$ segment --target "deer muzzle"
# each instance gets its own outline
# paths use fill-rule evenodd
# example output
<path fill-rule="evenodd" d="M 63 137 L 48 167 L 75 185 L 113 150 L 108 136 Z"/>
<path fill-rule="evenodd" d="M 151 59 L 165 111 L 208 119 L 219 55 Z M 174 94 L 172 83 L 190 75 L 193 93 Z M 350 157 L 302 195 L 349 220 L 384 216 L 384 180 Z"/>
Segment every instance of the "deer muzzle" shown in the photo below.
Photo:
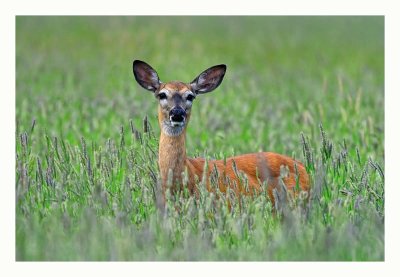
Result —
<path fill-rule="evenodd" d="M 183 108 L 179 107 L 175 107 L 170 111 L 169 115 L 170 121 L 172 126 L 180 126 L 184 125 L 186 118 L 187 115 L 185 110 Z"/>

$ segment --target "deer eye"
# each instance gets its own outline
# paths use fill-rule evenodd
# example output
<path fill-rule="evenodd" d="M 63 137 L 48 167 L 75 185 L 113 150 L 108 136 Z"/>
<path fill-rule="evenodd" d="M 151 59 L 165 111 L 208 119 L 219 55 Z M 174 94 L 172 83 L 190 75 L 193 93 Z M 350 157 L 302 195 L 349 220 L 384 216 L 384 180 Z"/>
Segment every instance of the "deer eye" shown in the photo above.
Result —
<path fill-rule="evenodd" d="M 164 100 L 167 99 L 167 95 L 164 93 L 159 93 L 158 96 L 160 100 Z"/>
<path fill-rule="evenodd" d="M 195 96 L 191 94 L 189 94 L 186 99 L 189 101 L 193 101 L 195 98 Z"/>

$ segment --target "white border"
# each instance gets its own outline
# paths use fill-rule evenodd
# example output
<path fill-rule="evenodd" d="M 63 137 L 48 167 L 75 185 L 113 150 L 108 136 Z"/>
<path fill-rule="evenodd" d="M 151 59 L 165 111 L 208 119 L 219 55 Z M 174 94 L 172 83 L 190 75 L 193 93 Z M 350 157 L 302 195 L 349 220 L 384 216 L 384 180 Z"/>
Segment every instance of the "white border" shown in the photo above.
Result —
<path fill-rule="evenodd" d="M 257 0 L 235 1 L 215 1 L 209 0 L 197 1 L 177 0 L 161 1 L 163 0 L 143 1 L 115 0 L 111 2 L 89 0 L 91 1 L 79 1 L 75 0 L 65 1 L 40 0 L 34 1 L 28 1 L 16 0 L 9 4 L 11 13 L 21 15 L 42 15 L 46 14 L 51 15 L 114 15 L 381 15 L 389 12 L 393 12 L 392 8 L 396 6 L 389 1 L 361 1 L 342 0 L 330 1 L 304 0 L 302 1 L 286 0 L 263 2 Z"/>
<path fill-rule="evenodd" d="M 399 184 L 396 180 L 395 173 L 398 167 L 399 145 L 400 140 L 398 122 L 399 115 L 400 69 L 399 17 L 396 1 L 346 1 L 342 0 L 330 1 L 280 1 L 261 4 L 263 1 L 249 0 L 236 3 L 232 1 L 222 2 L 203 0 L 193 2 L 172 0 L 174 1 L 113 1 L 109 2 L 99 1 L 14 1 L 1 4 L 1 46 L 1 102 L 1 167 L 2 177 L 0 209 L 1 213 L 1 270 L 5 275 L 8 271 L 11 275 L 48 276 L 70 276 L 71 274 L 108 276 L 118 274 L 148 275 L 203 276 L 207 274 L 227 276 L 274 275 L 284 276 L 290 274 L 312 276 L 331 276 L 361 274 L 365 276 L 381 276 L 392 275 L 399 260 L 399 206 Z M 15 196 L 14 192 L 15 182 L 15 26 L 15 15 L 29 15 L 35 15 L 152 15 L 156 14 L 169 15 L 333 15 L 385 15 L 385 149 L 386 159 L 385 163 L 386 183 L 386 213 L 385 262 L 351 263 L 322 262 L 312 263 L 271 262 L 223 263 L 154 263 L 150 262 L 142 263 L 37 263 L 15 262 Z"/>

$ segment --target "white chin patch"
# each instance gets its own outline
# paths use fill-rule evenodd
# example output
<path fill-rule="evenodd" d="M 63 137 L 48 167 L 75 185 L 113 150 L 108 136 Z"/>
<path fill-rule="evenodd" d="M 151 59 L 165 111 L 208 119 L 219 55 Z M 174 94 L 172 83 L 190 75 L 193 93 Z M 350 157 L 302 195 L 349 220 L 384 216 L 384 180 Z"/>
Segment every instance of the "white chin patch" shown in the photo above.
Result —
<path fill-rule="evenodd" d="M 183 132 L 185 124 L 185 121 L 179 122 L 173 121 L 169 121 L 163 121 L 162 125 L 162 129 L 165 134 L 169 136 L 177 136 L 181 134 Z"/>
<path fill-rule="evenodd" d="M 184 121 L 178 122 L 174 121 L 170 121 L 172 127 L 175 127 L 184 126 Z"/>

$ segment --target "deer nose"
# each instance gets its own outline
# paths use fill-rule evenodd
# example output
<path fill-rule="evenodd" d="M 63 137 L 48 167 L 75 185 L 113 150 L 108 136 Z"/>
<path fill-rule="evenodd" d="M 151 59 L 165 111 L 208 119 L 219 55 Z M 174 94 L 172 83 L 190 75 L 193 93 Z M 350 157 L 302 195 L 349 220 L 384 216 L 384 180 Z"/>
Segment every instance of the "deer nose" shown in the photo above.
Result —
<path fill-rule="evenodd" d="M 170 114 L 170 121 L 175 122 L 183 122 L 185 120 L 186 116 L 186 111 L 183 109 L 179 107 L 175 107 L 170 111 L 169 116 Z"/>

